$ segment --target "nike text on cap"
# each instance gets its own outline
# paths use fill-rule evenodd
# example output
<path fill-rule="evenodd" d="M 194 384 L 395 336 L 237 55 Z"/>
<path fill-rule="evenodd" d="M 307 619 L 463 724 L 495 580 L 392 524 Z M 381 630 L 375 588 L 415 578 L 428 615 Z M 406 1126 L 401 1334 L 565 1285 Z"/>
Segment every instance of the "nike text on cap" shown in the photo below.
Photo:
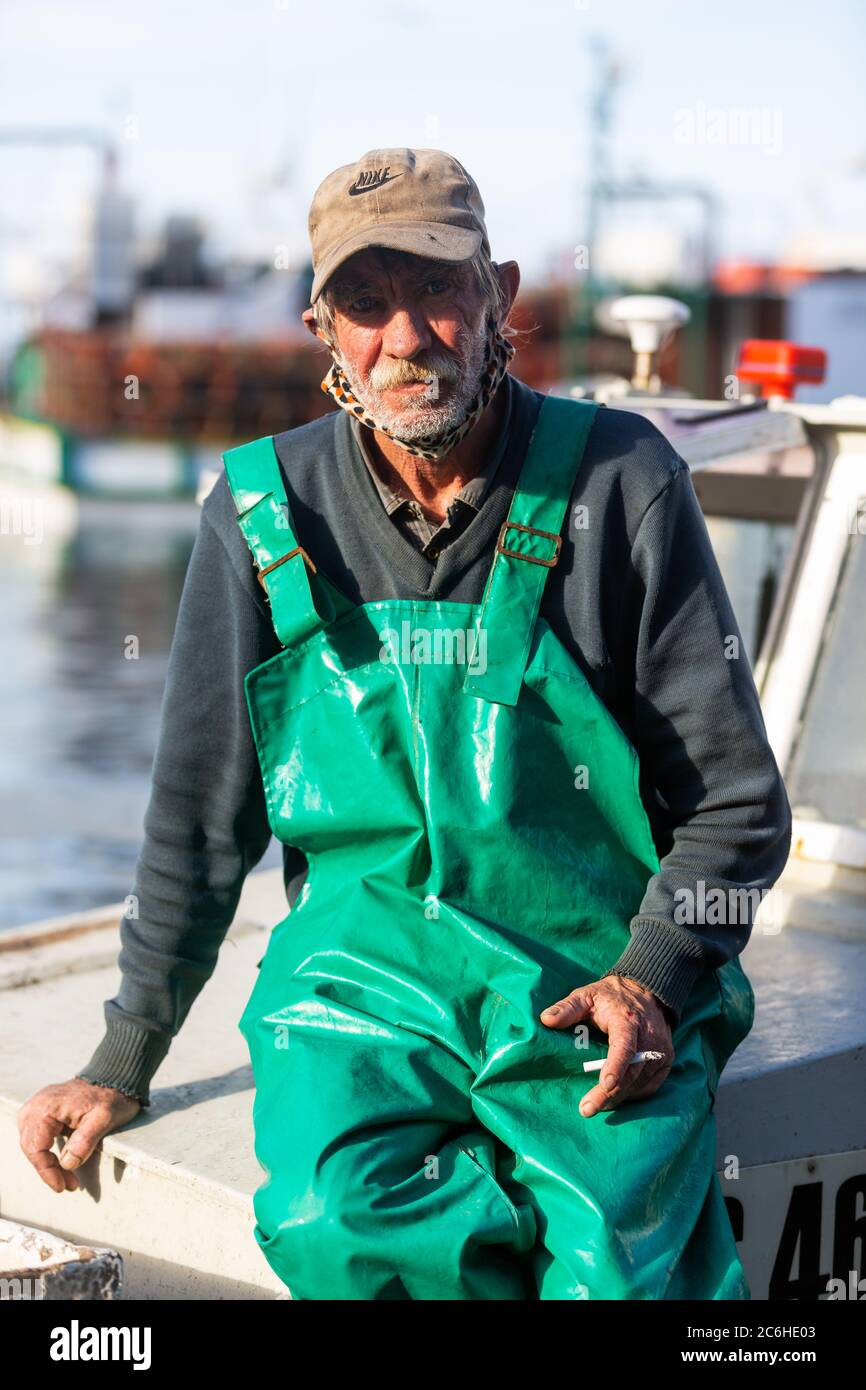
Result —
<path fill-rule="evenodd" d="M 341 264 L 357 252 L 374 245 L 455 262 L 470 259 L 481 246 L 490 254 L 481 196 L 476 183 L 457 160 L 441 150 L 392 148 L 369 151 L 356 162 L 333 171 L 319 186 L 312 201 L 308 222 L 314 273 L 310 304 L 315 302 L 328 279 Z"/>

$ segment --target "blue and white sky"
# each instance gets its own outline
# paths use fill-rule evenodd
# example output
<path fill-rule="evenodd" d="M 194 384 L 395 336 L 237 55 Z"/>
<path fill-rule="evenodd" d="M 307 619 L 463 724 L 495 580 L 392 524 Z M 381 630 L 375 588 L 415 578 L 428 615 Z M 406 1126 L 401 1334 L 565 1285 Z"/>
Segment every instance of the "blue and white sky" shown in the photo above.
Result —
<path fill-rule="evenodd" d="M 722 200 L 719 246 L 726 255 L 775 259 L 796 239 L 816 233 L 866 234 L 866 11 L 863 0 L 822 0 L 821 5 L 771 0 L 437 0 L 330 0 L 326 5 L 294 0 L 112 0 L 0 0 L 0 127 L 80 125 L 116 135 L 124 183 L 135 199 L 139 229 L 152 234 L 170 211 L 197 214 L 207 223 L 213 252 L 272 256 L 275 240 L 304 253 L 308 204 L 318 182 L 332 169 L 382 145 L 436 146 L 454 153 L 476 178 L 484 197 L 494 258 L 517 258 L 527 279 L 538 278 L 582 238 L 593 34 L 606 40 L 624 75 L 614 100 L 613 173 L 704 183 Z M 95 177 L 93 157 L 75 149 L 16 149 L 0 145 L 4 195 L 0 209 L 0 278 L 33 277 L 43 257 L 62 260 L 74 249 Z M 677 139 L 685 110 L 696 118 L 746 108 L 765 112 L 766 141 L 723 145 Z"/>

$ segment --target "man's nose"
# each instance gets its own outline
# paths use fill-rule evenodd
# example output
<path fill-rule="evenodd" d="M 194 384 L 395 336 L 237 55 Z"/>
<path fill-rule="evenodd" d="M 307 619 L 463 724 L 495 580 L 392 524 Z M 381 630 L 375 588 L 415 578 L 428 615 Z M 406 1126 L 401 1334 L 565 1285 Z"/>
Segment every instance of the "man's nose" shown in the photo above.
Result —
<path fill-rule="evenodd" d="M 408 306 L 394 310 L 382 334 L 382 349 L 389 357 L 409 359 L 432 345 L 432 336 L 423 316 L 418 310 Z"/>

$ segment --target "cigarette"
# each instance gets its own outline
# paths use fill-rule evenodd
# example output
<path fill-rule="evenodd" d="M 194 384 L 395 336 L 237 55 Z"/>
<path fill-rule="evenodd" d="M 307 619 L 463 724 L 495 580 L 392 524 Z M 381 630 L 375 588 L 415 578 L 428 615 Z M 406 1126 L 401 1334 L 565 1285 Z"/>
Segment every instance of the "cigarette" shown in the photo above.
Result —
<path fill-rule="evenodd" d="M 650 1061 L 654 1061 L 661 1060 L 665 1054 L 654 1050 L 637 1052 L 630 1059 L 629 1065 Z M 601 1060 L 586 1062 L 583 1065 L 584 1072 L 593 1072 L 600 1071 L 605 1064 L 607 1060 L 606 1058 Z"/>

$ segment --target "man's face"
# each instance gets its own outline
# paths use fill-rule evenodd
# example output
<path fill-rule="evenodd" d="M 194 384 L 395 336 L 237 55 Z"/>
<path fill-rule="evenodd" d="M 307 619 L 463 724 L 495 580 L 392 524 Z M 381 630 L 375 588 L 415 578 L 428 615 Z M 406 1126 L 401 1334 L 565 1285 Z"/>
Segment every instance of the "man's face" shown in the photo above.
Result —
<path fill-rule="evenodd" d="M 477 391 L 483 372 L 489 310 L 469 265 L 440 262 L 404 253 L 372 248 L 352 256 L 333 277 L 336 358 L 358 400 L 375 419 L 407 442 L 440 434 L 460 423 Z"/>

